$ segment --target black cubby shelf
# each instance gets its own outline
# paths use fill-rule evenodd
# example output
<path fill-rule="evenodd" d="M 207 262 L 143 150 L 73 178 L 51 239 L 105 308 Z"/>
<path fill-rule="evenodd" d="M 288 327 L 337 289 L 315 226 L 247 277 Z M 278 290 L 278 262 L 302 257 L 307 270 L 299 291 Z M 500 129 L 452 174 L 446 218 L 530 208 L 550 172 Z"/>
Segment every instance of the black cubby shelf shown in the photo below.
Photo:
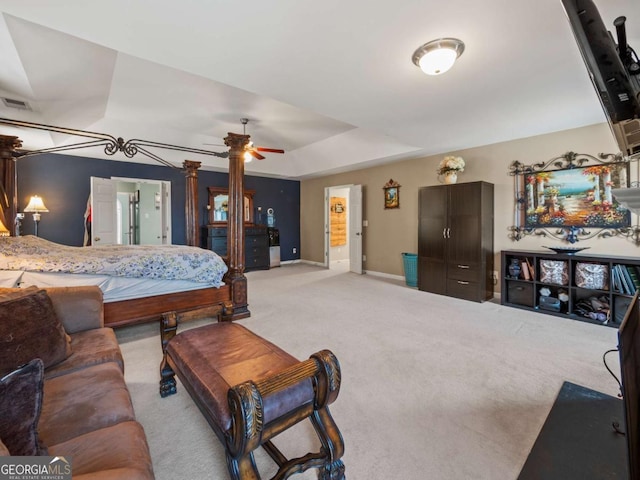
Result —
<path fill-rule="evenodd" d="M 501 254 L 501 304 L 507 306 L 618 328 L 636 289 L 640 288 L 640 258 L 596 255 L 555 253 L 547 251 L 503 250 Z M 516 264 L 521 268 L 513 268 Z"/>

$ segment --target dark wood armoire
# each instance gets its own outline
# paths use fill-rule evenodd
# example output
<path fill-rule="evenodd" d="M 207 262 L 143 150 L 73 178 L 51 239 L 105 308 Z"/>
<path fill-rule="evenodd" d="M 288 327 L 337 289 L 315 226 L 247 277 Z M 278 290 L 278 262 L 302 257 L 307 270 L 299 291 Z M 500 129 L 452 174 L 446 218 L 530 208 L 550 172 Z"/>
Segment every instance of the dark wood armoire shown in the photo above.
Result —
<path fill-rule="evenodd" d="M 421 187 L 419 194 L 418 284 L 419 290 L 480 302 L 493 298 L 494 240 L 494 185 L 486 182 L 471 182 L 458 184 Z"/>

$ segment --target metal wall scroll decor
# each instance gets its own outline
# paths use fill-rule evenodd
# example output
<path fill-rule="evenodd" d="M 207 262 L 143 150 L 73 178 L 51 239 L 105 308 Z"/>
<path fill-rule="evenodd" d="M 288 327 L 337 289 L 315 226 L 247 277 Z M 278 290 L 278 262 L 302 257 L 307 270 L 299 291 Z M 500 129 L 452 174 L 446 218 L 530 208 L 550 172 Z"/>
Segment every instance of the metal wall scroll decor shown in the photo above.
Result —
<path fill-rule="evenodd" d="M 631 212 L 617 201 L 611 190 L 618 188 L 629 188 L 630 165 L 631 161 L 620 154 L 600 154 L 596 157 L 591 155 L 569 152 L 545 162 L 527 165 L 515 160 L 510 166 L 509 175 L 514 177 L 515 203 L 514 225 L 509 228 L 509 237 L 516 242 L 529 235 L 548 236 L 573 244 L 581 240 L 597 237 L 602 238 L 617 236 L 627 237 L 640 246 L 640 226 L 631 224 Z"/>
<path fill-rule="evenodd" d="M 218 152 L 137 139 L 131 139 L 126 141 L 121 137 L 117 137 L 107 134 L 62 127 L 41 124 L 4 118 L 0 118 L 0 124 L 47 131 L 85 138 L 89 140 L 71 144 L 31 151 L 17 150 L 14 156 L 18 158 L 32 155 L 65 151 L 91 147 L 104 147 L 104 153 L 111 156 L 121 151 L 128 159 L 139 153 L 164 165 L 176 169 L 180 169 L 146 148 L 152 147 L 173 150 L 184 152 L 215 156 L 225 158 L 229 157 L 229 152 Z"/>
<path fill-rule="evenodd" d="M 396 182 L 391 178 L 383 187 L 384 193 L 384 208 L 387 209 L 399 208 L 399 189 L 401 185 Z"/>

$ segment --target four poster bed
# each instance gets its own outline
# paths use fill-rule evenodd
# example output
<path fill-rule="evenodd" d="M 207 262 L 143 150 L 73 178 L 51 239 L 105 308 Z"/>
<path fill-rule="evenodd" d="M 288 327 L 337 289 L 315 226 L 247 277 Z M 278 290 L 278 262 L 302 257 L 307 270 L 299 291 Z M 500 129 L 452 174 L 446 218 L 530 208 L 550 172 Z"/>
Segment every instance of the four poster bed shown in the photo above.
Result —
<path fill-rule="evenodd" d="M 156 284 L 149 283 L 133 294 L 135 285 L 143 280 L 140 275 L 127 276 L 128 271 L 143 270 L 139 262 L 133 267 L 120 267 L 120 275 L 113 276 L 106 264 L 114 262 L 113 257 L 96 267 L 95 255 L 98 247 L 74 247 L 56 246 L 68 249 L 69 256 L 85 249 L 95 258 L 91 268 L 79 267 L 59 268 L 59 264 L 43 266 L 44 259 L 51 257 L 42 249 L 50 247 L 35 237 L 9 237 L 4 245 L 13 245 L 13 252 L 20 250 L 27 252 L 27 266 L 17 264 L 17 257 L 10 258 L 9 250 L 0 249 L 0 285 L 9 286 L 10 282 L 41 286 L 86 284 L 111 285 L 116 284 L 117 288 L 105 287 L 105 326 L 116 327 L 162 319 L 163 314 L 171 311 L 184 312 L 222 306 L 222 320 L 236 320 L 250 315 L 247 302 L 247 284 L 244 272 L 244 221 L 243 217 L 244 165 L 243 153 L 250 136 L 229 133 L 224 142 L 229 148 L 228 253 L 222 265 L 213 258 L 217 256 L 212 252 L 198 248 L 199 234 L 197 187 L 197 171 L 202 163 L 188 160 L 183 163 L 186 181 L 185 218 L 187 247 L 167 246 L 163 249 L 180 257 L 186 256 L 185 249 L 191 249 L 196 256 L 189 265 L 172 269 L 185 271 L 188 277 L 200 268 L 200 282 L 189 278 L 164 278 L 158 273 L 171 272 L 174 260 L 156 264 L 146 270 L 155 270 Z M 15 226 L 12 220 L 17 214 L 16 169 L 15 163 L 21 143 L 18 138 L 0 135 L 1 182 L 5 193 L 0 200 L 0 219 L 15 235 Z M 127 247 L 113 246 L 119 258 Z M 213 273 L 199 267 L 210 262 Z M 130 249 L 133 258 L 137 252 L 143 253 L 142 249 Z M 39 254 L 43 262 L 38 264 L 34 260 Z M 131 285 L 118 283 L 131 280 Z M 29 246 L 33 253 L 29 262 Z M 165 287 L 171 293 L 161 293 Z M 21 239 L 25 245 L 17 246 Z M 64 270 L 77 270 L 75 274 Z M 65 255 L 64 251 L 59 254 L 62 259 Z M 116 289 L 120 294 L 111 295 Z M 125 297 L 117 296 L 126 291 Z M 67 279 L 59 280 L 65 274 Z"/>

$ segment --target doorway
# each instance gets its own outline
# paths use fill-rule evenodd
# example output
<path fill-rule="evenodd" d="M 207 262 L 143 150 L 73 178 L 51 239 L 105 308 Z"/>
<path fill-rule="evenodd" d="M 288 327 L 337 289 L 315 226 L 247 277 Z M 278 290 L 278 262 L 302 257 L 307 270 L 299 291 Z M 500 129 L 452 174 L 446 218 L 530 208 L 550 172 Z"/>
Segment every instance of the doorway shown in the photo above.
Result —
<path fill-rule="evenodd" d="M 170 182 L 157 180 L 136 179 L 113 177 L 109 179 L 91 177 L 92 245 L 118 244 L 129 245 L 158 245 L 171 243 L 171 215 Z"/>
<path fill-rule="evenodd" d="M 325 266 L 330 269 L 337 269 L 362 274 L 362 185 L 344 185 L 344 186 L 325 187 Z"/>

